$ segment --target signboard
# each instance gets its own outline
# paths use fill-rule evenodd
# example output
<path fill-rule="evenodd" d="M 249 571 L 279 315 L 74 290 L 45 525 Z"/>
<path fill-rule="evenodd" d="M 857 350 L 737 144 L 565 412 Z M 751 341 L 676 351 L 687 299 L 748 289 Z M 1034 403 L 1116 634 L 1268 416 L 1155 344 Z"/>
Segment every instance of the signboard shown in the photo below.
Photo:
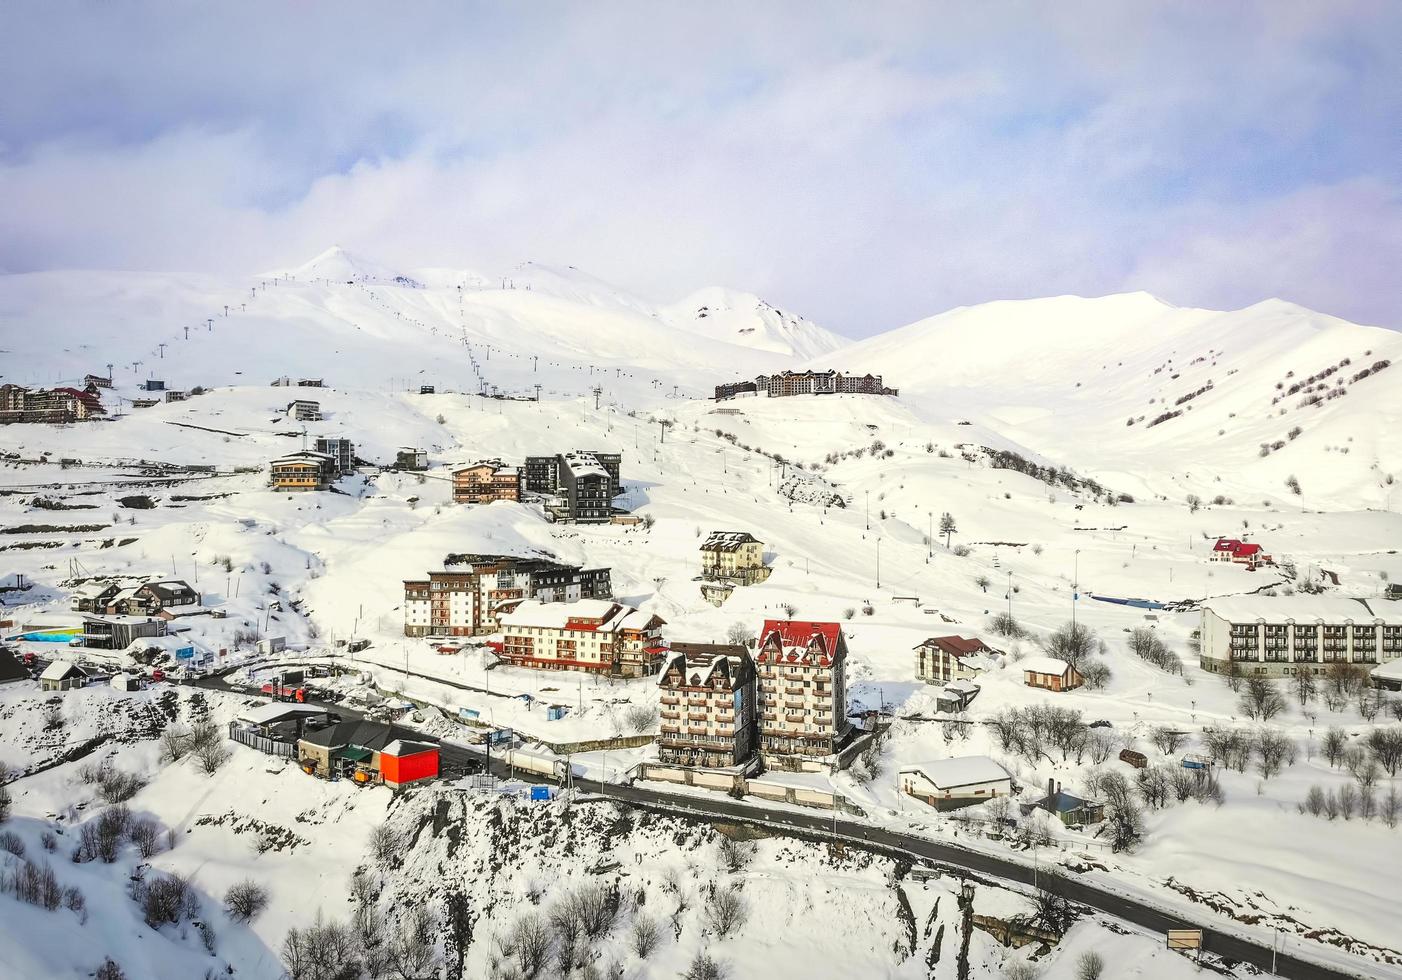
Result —
<path fill-rule="evenodd" d="M 550 788 L 546 786 L 541 786 L 533 785 L 530 789 L 530 799 L 533 801 L 549 801 L 550 797 Z"/>
<path fill-rule="evenodd" d="M 466 720 L 476 720 L 479 716 L 479 710 L 460 706 L 458 710 L 459 717 Z"/>
<path fill-rule="evenodd" d="M 1169 929 L 1167 933 L 1167 949 L 1202 949 L 1202 929 Z"/>
<path fill-rule="evenodd" d="M 488 736 L 488 743 L 494 745 L 511 742 L 514 737 L 514 731 L 509 728 L 493 729 Z"/>
<path fill-rule="evenodd" d="M 187 660 L 193 659 L 194 655 L 194 650 L 193 646 L 188 646 L 186 647 L 177 648 L 175 652 L 177 658 Z"/>

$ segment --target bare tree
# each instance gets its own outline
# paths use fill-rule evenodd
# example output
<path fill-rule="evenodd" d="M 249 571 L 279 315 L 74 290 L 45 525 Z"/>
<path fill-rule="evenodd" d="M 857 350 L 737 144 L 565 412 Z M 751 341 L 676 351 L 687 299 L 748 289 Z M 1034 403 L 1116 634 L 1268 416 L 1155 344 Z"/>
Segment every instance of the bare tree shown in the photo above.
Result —
<path fill-rule="evenodd" d="M 211 776 L 219 770 L 229 758 L 231 752 L 225 745 L 217 741 L 204 743 L 196 749 L 195 754 L 199 767 L 205 774 Z"/>
<path fill-rule="evenodd" d="M 731 933 L 739 925 L 745 914 L 746 904 L 738 889 L 732 886 L 713 887 L 708 897 L 706 910 L 708 923 L 717 936 L 723 938 Z"/>
<path fill-rule="evenodd" d="M 402 847 L 399 832 L 388 822 L 384 822 L 372 828 L 369 839 L 370 851 L 377 864 L 384 866 L 390 864 L 399 853 Z"/>
<path fill-rule="evenodd" d="M 1252 739 L 1257 759 L 1257 768 L 1263 779 L 1269 779 L 1278 774 L 1284 761 L 1294 753 L 1294 741 L 1281 732 L 1263 728 L 1257 731 Z"/>
<path fill-rule="evenodd" d="M 631 935 L 632 947 L 639 959 L 644 960 L 655 950 L 660 940 L 660 932 L 654 919 L 640 914 L 634 921 Z"/>
<path fill-rule="evenodd" d="M 1395 777 L 1402 766 L 1402 728 L 1377 728 L 1370 732 L 1366 742 L 1368 749 L 1381 767 L 1386 770 L 1389 776 Z"/>
<path fill-rule="evenodd" d="M 754 630 L 743 621 L 736 620 L 727 628 L 727 642 L 734 645 L 748 645 L 755 635 Z"/>
<path fill-rule="evenodd" d="M 722 863 L 730 873 L 735 873 L 744 869 L 749 864 L 753 857 L 754 849 L 751 844 L 735 840 L 727 836 L 722 836 L 720 841 L 719 848 Z"/>
<path fill-rule="evenodd" d="M 237 921 L 246 922 L 250 921 L 266 908 L 269 898 L 266 888 L 252 879 L 244 879 L 229 887 L 225 895 L 225 909 L 229 917 Z"/>
<path fill-rule="evenodd" d="M 1266 721 L 1285 711 L 1286 703 L 1273 681 L 1263 676 L 1252 674 L 1245 679 L 1239 700 L 1240 710 L 1249 718 Z"/>
<path fill-rule="evenodd" d="M 698 951 L 686 970 L 681 976 L 683 980 L 725 980 L 726 972 L 722 964 L 712 958 L 704 951 Z"/>
<path fill-rule="evenodd" d="M 781 604 L 779 608 L 785 613 L 786 618 L 792 620 L 797 611 L 797 607 L 791 603 L 787 602 Z"/>
<path fill-rule="evenodd" d="M 657 704 L 655 703 L 630 705 L 624 712 L 624 721 L 632 732 L 640 734 L 648 731 L 658 722 L 659 712 Z"/>
<path fill-rule="evenodd" d="M 546 963 L 550 949 L 550 934 L 540 915 L 536 913 L 527 913 L 517 920 L 502 945 L 514 958 L 523 980 L 534 980 Z"/>
<path fill-rule="evenodd" d="M 396 930 L 389 948 L 389 960 L 402 980 L 411 980 L 437 974 L 435 968 L 438 958 L 436 939 L 438 924 L 433 914 L 425 904 L 412 905 Z"/>
<path fill-rule="evenodd" d="M 1087 951 L 1076 962 L 1076 980 L 1100 980 L 1104 970 L 1104 959 L 1100 954 L 1094 951 Z"/>
<path fill-rule="evenodd" d="M 1051 634 L 1045 643 L 1045 647 L 1050 655 L 1079 668 L 1082 662 L 1101 649 L 1102 645 L 1094 631 L 1083 623 L 1067 622 Z"/>
<path fill-rule="evenodd" d="M 162 761 L 177 762 L 190 752 L 190 734 L 178 726 L 170 726 L 163 731 L 160 740 Z"/>
<path fill-rule="evenodd" d="M 1293 680 L 1294 692 L 1302 710 L 1306 709 L 1308 705 L 1315 697 L 1317 693 L 1317 685 L 1314 672 L 1309 668 L 1301 668 L 1296 673 Z"/>
<path fill-rule="evenodd" d="M 1379 815 L 1382 822 L 1389 828 L 1395 828 L 1402 813 L 1402 796 L 1395 785 L 1391 785 L 1387 794 L 1382 797 L 1379 806 Z"/>
<path fill-rule="evenodd" d="M 1331 766 L 1338 766 L 1342 760 L 1347 746 L 1347 734 L 1339 727 L 1330 727 L 1326 732 L 1322 744 L 1322 750 L 1326 759 Z"/>
<path fill-rule="evenodd" d="M 132 843 L 136 845 L 142 858 L 150 858 L 160 850 L 160 829 L 153 819 L 143 818 L 133 822 L 129 828 L 128 835 Z"/>
<path fill-rule="evenodd" d="M 1151 731 L 1150 740 L 1157 749 L 1166 755 L 1175 755 L 1186 737 L 1187 733 L 1163 726 L 1158 726 Z"/>

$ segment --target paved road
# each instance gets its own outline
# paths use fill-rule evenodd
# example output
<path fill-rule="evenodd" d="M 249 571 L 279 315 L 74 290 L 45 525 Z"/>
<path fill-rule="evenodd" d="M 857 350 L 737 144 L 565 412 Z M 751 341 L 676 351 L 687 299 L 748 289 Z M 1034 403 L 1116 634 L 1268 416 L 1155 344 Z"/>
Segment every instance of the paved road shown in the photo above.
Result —
<path fill-rule="evenodd" d="M 836 817 L 830 813 L 801 813 L 743 803 L 720 795 L 676 794 L 657 788 L 576 779 L 577 789 L 631 806 L 725 822 L 737 822 L 794 831 L 803 836 L 819 840 L 839 838 L 849 846 L 896 853 L 943 867 L 1025 885 L 1034 885 L 1038 870 L 1018 862 L 947 843 Z M 1206 950 L 1224 959 L 1249 963 L 1278 976 L 1300 980 L 1340 980 L 1369 977 L 1362 970 L 1351 972 L 1325 966 L 1284 953 L 1273 955 L 1270 946 L 1212 928 L 1205 919 L 1194 920 L 1112 892 L 1065 873 L 1060 876 L 1062 893 L 1070 900 L 1163 936 L 1171 928 L 1202 928 Z M 482 754 L 455 744 L 439 742 L 444 774 L 481 772 L 488 767 Z M 490 761 L 491 774 L 506 778 L 510 773 L 507 760 L 494 755 Z M 364 717 L 363 713 L 339 704 L 326 704 L 327 709 L 347 719 Z M 230 690 L 221 677 L 207 677 L 194 682 L 198 686 Z"/>

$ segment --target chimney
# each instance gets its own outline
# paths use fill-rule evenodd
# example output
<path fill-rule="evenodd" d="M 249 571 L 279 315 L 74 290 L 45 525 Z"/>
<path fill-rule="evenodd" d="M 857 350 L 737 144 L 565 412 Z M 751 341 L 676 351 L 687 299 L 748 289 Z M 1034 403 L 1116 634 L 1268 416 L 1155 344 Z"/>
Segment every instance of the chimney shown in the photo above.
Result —
<path fill-rule="evenodd" d="M 1057 780 L 1056 787 L 1056 791 L 1057 795 L 1061 795 L 1061 783 Z"/>
<path fill-rule="evenodd" d="M 1050 777 L 1048 778 L 1047 795 L 1049 797 L 1055 797 L 1054 780 Z"/>

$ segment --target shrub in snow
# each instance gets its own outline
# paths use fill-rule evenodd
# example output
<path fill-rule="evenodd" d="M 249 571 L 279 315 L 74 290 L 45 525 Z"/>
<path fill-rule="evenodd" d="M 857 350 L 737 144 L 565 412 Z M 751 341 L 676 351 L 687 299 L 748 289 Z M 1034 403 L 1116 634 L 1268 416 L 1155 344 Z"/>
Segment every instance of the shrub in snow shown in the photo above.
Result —
<path fill-rule="evenodd" d="M 267 889 L 252 879 L 244 879 L 231 886 L 225 894 L 225 909 L 230 918 L 243 922 L 251 921 L 267 906 L 269 899 Z"/>
<path fill-rule="evenodd" d="M 706 904 L 706 919 L 708 924 L 718 937 L 728 936 L 744 919 L 746 912 L 746 904 L 738 888 L 731 886 L 711 887 Z"/>
<path fill-rule="evenodd" d="M 1077 960 L 1076 969 L 1076 980 L 1100 980 L 1104 970 L 1104 959 L 1098 952 L 1088 951 Z"/>
<path fill-rule="evenodd" d="M 94 980 L 126 980 L 126 975 L 115 961 L 108 957 L 94 974 Z"/>
<path fill-rule="evenodd" d="M 752 844 L 736 840 L 722 835 L 719 846 L 720 859 L 726 870 L 732 873 L 739 872 L 749 865 L 754 855 L 754 848 Z"/>
<path fill-rule="evenodd" d="M 25 853 L 25 846 L 23 841 L 18 835 L 11 831 L 0 832 L 0 850 L 3 850 L 17 857 L 22 857 Z"/>
<path fill-rule="evenodd" d="M 660 933 L 655 921 L 647 916 L 639 915 L 634 922 L 631 934 L 631 944 L 634 952 L 640 959 L 645 960 L 658 946 L 660 939 Z"/>
<path fill-rule="evenodd" d="M 369 842 L 371 853 L 377 864 L 388 865 L 397 856 L 402 844 L 398 831 L 387 822 L 378 825 L 372 829 Z"/>
<path fill-rule="evenodd" d="M 658 719 L 658 708 L 656 704 L 640 704 L 638 705 L 630 705 L 624 712 L 624 719 L 630 730 L 639 734 L 649 731 L 656 723 Z"/>
<path fill-rule="evenodd" d="M 210 742 L 196 750 L 195 755 L 200 769 L 207 775 L 211 776 L 220 769 L 230 756 L 230 750 L 220 742 Z"/>
<path fill-rule="evenodd" d="M 727 974 L 723 965 L 703 951 L 699 951 L 695 956 L 682 976 L 682 980 L 724 980 Z"/>

